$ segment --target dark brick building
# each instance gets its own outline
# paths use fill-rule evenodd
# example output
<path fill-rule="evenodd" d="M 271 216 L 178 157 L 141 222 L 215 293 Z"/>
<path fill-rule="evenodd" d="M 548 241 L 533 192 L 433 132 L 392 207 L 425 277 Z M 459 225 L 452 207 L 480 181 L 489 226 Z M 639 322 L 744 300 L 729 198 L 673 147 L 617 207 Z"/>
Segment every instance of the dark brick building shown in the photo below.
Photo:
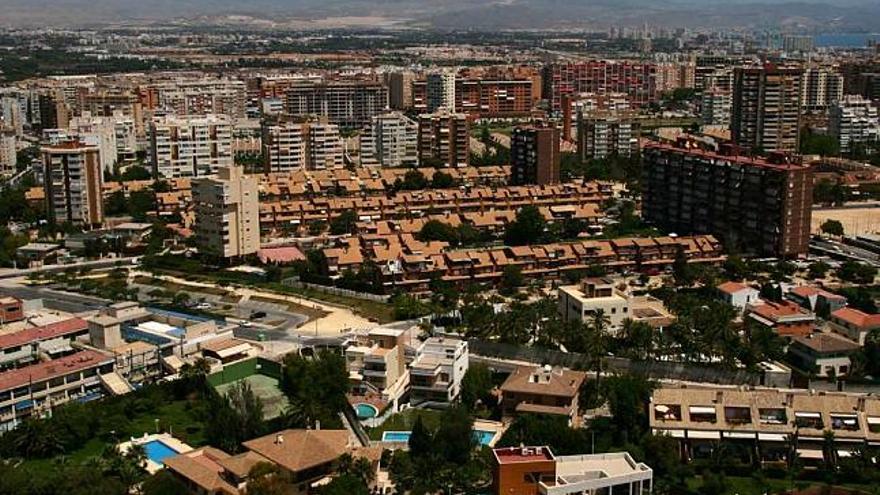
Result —
<path fill-rule="evenodd" d="M 733 146 L 719 152 L 699 149 L 693 141 L 683 139 L 674 144 L 649 143 L 643 149 L 643 217 L 652 224 L 667 231 L 683 235 L 694 233 L 712 234 L 722 239 L 727 247 L 742 253 L 789 258 L 807 254 L 809 241 L 812 197 L 812 174 L 810 168 L 799 163 L 790 155 L 775 154 L 765 158 L 739 155 Z"/>

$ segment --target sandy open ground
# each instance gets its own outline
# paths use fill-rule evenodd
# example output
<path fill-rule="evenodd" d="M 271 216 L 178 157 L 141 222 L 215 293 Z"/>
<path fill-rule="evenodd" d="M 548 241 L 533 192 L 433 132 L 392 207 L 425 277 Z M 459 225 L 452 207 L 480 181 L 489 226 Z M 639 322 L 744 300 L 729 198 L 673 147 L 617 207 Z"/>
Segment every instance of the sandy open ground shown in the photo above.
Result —
<path fill-rule="evenodd" d="M 880 232 L 880 208 L 876 207 L 868 207 L 864 208 L 828 209 L 813 210 L 812 215 L 811 233 L 818 233 L 821 224 L 826 220 L 831 219 L 840 221 L 843 225 L 845 234 L 852 235 L 872 233 L 876 233 Z"/>

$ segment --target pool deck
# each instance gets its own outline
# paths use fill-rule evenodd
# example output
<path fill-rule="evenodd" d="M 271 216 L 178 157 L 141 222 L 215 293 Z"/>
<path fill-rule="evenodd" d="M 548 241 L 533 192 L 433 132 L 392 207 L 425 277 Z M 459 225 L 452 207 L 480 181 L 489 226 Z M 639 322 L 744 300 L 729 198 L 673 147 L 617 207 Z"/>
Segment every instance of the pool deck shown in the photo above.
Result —
<path fill-rule="evenodd" d="M 154 441 L 160 441 L 178 453 L 184 453 L 193 450 L 192 447 L 175 438 L 170 433 L 152 434 L 145 433 L 143 437 L 133 437 L 128 441 L 120 443 L 116 446 L 123 455 L 134 445 L 142 445 Z M 144 467 L 148 473 L 153 474 L 162 469 L 163 465 L 155 462 L 148 458 L 146 458 Z"/>

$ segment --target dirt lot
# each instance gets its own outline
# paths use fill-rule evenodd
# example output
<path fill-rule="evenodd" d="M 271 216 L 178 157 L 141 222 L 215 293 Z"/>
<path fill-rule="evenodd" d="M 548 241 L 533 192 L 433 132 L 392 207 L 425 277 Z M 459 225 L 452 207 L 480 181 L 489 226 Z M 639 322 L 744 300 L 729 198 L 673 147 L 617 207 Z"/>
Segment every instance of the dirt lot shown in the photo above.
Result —
<path fill-rule="evenodd" d="M 811 232 L 818 233 L 820 225 L 826 220 L 831 219 L 840 221 L 843 225 L 844 231 L 847 235 L 863 234 L 880 232 L 880 208 L 874 207 L 869 207 L 865 208 L 827 209 L 814 209 L 812 213 L 812 219 Z"/>

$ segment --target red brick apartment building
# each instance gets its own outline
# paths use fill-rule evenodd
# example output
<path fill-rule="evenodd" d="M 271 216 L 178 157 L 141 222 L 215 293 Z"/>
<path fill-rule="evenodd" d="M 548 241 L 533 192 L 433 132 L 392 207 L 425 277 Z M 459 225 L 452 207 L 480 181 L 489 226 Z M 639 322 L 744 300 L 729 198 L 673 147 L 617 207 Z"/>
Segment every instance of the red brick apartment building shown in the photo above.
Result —
<path fill-rule="evenodd" d="M 685 138 L 673 144 L 650 142 L 643 148 L 643 215 L 646 220 L 664 230 L 682 235 L 712 234 L 734 247 L 751 254 L 791 258 L 806 254 L 809 242 L 812 198 L 812 170 L 791 156 L 779 154 L 763 157 L 743 156 L 732 147 L 718 151 L 701 149 L 692 141 Z"/>
<path fill-rule="evenodd" d="M 543 77 L 543 94 L 551 104 L 551 110 L 558 111 L 562 108 L 562 96 L 583 93 L 595 93 L 599 94 L 616 93 L 625 93 L 630 97 L 633 106 L 641 106 L 656 100 L 658 95 L 657 82 L 657 64 L 622 60 L 594 60 L 583 62 L 560 64 L 552 64 L 545 67 Z"/>

